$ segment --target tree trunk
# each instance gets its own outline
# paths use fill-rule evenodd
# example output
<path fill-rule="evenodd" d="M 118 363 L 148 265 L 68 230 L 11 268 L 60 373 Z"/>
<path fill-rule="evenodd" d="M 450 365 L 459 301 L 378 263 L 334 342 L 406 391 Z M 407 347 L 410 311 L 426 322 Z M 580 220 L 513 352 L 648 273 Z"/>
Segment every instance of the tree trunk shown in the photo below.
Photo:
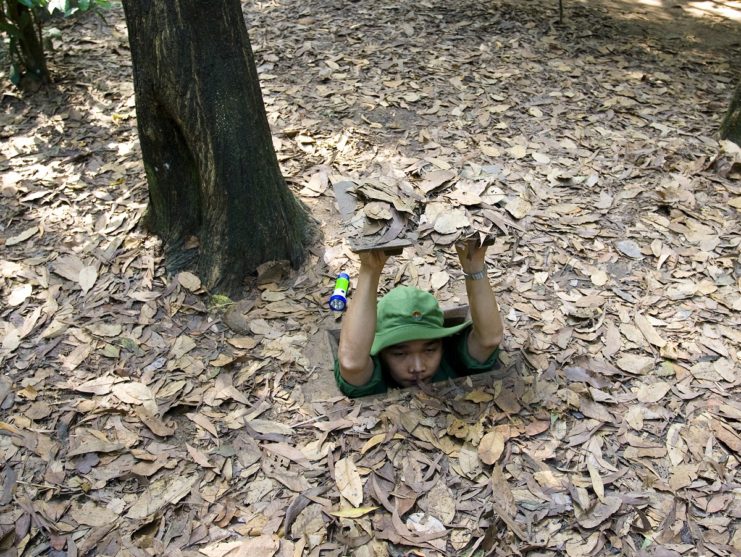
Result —
<path fill-rule="evenodd" d="M 123 0 L 132 57 L 139 135 L 149 188 L 149 206 L 144 225 L 162 238 L 170 271 L 189 265 L 191 256 L 185 245 L 194 235 L 199 239 L 195 267 L 206 288 L 232 292 L 262 263 L 273 260 L 288 260 L 296 267 L 303 259 L 310 232 L 308 214 L 288 189 L 281 174 L 273 146 L 253 56 L 239 0 L 208 1 L 204 0 Z"/>
<path fill-rule="evenodd" d="M 731 140 L 741 147 L 741 83 L 739 83 L 732 98 L 729 109 L 725 116 L 720 128 L 720 134 L 721 138 Z"/>
<path fill-rule="evenodd" d="M 50 81 L 41 34 L 41 26 L 36 19 L 37 13 L 14 0 L 7 3 L 7 11 L 5 15 L 10 23 L 19 32 L 17 37 L 11 37 L 10 47 L 12 60 L 17 63 L 20 74 L 17 78 L 30 78 L 34 81 L 43 84 L 49 83 Z"/>

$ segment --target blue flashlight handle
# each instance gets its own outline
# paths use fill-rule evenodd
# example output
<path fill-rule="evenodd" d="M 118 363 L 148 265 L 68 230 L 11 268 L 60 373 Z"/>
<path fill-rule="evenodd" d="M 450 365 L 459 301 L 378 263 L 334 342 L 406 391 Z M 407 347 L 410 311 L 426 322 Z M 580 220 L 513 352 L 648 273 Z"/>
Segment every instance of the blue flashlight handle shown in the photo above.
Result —
<path fill-rule="evenodd" d="M 331 310 L 339 312 L 345 310 L 347 303 L 347 292 L 349 289 L 349 282 L 350 278 L 348 273 L 344 272 L 340 272 L 337 277 L 333 293 L 329 300 L 329 306 Z"/>

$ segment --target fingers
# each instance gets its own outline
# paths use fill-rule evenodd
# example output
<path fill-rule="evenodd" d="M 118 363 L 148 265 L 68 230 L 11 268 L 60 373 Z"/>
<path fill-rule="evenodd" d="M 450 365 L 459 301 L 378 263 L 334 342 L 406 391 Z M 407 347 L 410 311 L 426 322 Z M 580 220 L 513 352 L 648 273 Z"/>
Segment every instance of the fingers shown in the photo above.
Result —
<path fill-rule="evenodd" d="M 478 255 L 485 253 L 487 246 L 480 244 L 478 239 L 470 238 L 464 241 L 461 241 L 455 244 L 455 248 L 461 260 L 465 259 L 469 260 Z"/>
<path fill-rule="evenodd" d="M 379 272 L 382 270 L 386 263 L 388 256 L 381 250 L 369 250 L 371 251 L 360 252 L 359 256 L 361 267 L 367 267 Z"/>
<path fill-rule="evenodd" d="M 471 243 L 469 239 L 464 241 L 460 241 L 456 242 L 455 247 L 456 250 L 459 255 L 464 255 L 469 252 L 471 248 Z"/>

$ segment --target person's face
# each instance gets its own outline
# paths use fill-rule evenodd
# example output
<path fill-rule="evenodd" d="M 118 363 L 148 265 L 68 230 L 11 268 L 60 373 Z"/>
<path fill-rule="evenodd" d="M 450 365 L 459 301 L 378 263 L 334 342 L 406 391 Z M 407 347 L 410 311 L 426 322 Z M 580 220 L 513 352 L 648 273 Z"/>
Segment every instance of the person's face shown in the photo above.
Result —
<path fill-rule="evenodd" d="M 403 387 L 408 387 L 420 382 L 429 380 L 436 372 L 441 362 L 443 349 L 442 340 L 437 339 L 433 340 L 418 340 L 405 342 L 388 347 L 380 352 L 380 357 L 389 370 L 394 380 Z"/>

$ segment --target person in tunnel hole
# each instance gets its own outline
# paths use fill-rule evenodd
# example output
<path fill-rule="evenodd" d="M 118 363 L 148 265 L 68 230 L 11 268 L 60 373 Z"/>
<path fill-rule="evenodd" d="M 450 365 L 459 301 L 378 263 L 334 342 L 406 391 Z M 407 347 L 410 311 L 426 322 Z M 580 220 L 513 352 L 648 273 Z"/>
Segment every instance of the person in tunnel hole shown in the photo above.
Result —
<path fill-rule="evenodd" d="M 487 246 L 479 245 L 474 239 L 455 245 L 464 276 L 472 320 L 446 328 L 441 308 L 433 295 L 415 287 L 397 286 L 377 301 L 379 280 L 388 256 L 379 250 L 360 253 L 360 267 L 356 289 L 343 320 L 338 351 L 334 366 L 335 379 L 341 391 L 351 398 L 383 393 L 390 387 L 408 387 L 420 382 L 433 382 L 491 370 L 496 362 L 503 333 L 502 320 L 496 299 L 488 279 L 485 258 Z"/>

